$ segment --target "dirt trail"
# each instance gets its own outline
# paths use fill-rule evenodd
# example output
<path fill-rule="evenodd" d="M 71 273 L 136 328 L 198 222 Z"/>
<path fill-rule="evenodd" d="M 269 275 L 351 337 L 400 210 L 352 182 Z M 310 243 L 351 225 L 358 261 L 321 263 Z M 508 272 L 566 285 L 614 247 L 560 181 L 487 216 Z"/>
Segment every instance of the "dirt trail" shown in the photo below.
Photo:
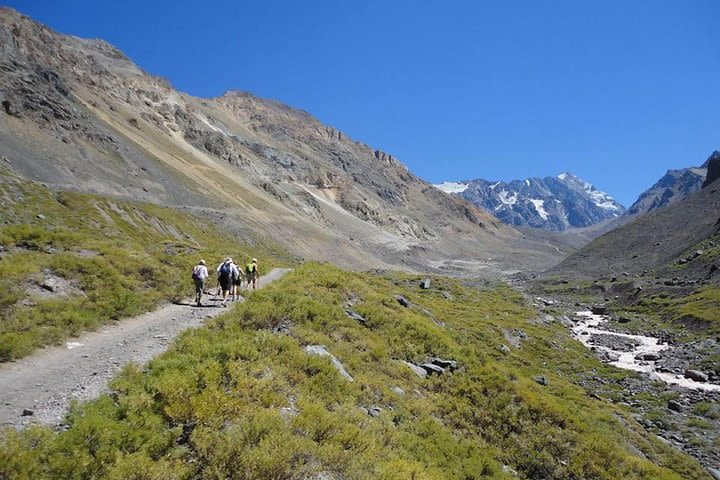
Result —
<path fill-rule="evenodd" d="M 202 325 L 205 319 L 217 316 L 228 311 L 210 298 L 204 300 L 212 306 L 198 307 L 187 304 L 170 304 L 152 312 L 124 320 L 70 340 L 63 346 L 43 349 L 30 356 L 15 362 L 0 365 L 0 426 L 20 427 L 33 423 L 52 425 L 60 424 L 72 399 L 87 400 L 95 397 L 105 391 L 108 381 L 125 365 L 130 362 L 144 363 L 165 350 L 175 337 L 186 329 Z M 286 274 L 291 269 L 274 269 L 260 278 L 260 287 L 265 286 Z M 23 416 L 23 410 L 30 410 L 34 414 Z"/>

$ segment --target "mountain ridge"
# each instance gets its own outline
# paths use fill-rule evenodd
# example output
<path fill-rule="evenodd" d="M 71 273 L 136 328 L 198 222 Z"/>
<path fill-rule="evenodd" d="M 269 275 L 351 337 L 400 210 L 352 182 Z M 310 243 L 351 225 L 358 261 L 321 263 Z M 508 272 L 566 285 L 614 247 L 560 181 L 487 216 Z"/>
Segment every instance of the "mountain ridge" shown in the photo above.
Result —
<path fill-rule="evenodd" d="M 535 177 L 519 180 L 491 182 L 480 178 L 458 182 L 445 182 L 434 186 L 439 189 L 464 198 L 485 209 L 505 223 L 516 226 L 527 226 L 555 231 L 562 231 L 567 229 L 588 227 L 621 215 L 625 211 L 624 207 L 607 194 L 597 189 L 589 183 L 566 171 L 554 177 L 539 178 Z"/>
<path fill-rule="evenodd" d="M 464 200 L 444 195 L 409 171 L 395 156 L 355 141 L 334 127 L 324 125 L 303 110 L 234 90 L 213 98 L 196 98 L 173 89 L 168 81 L 146 73 L 119 50 L 103 41 L 61 35 L 8 8 L 0 9 L 0 69 L 5 73 L 0 80 L 0 155 L 7 157 L 12 168 L 34 180 L 60 188 L 114 195 L 202 212 L 210 220 L 238 230 L 249 229 L 278 239 L 295 254 L 312 259 L 329 260 L 354 268 L 387 268 L 391 266 L 418 270 L 459 258 L 484 258 L 481 269 L 509 270 L 552 264 L 563 256 L 496 221 L 492 216 Z M 528 253 L 521 257 L 511 254 L 513 244 Z"/>

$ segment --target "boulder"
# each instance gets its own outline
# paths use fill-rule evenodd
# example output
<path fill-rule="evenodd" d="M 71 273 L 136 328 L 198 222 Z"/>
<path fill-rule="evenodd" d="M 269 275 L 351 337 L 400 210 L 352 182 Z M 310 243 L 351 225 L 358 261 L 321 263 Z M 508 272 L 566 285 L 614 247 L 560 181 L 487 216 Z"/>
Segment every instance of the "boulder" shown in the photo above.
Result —
<path fill-rule="evenodd" d="M 537 376 L 533 377 L 533 380 L 537 383 L 543 386 L 548 386 L 549 384 L 549 382 L 546 376 L 542 375 L 541 376 Z"/>
<path fill-rule="evenodd" d="M 660 359 L 661 357 L 659 354 L 655 353 L 641 353 L 635 356 L 636 361 L 637 360 L 652 361 L 656 361 Z"/>
<path fill-rule="evenodd" d="M 445 373 L 445 369 L 444 368 L 432 363 L 424 363 L 419 366 L 426 371 L 428 375 L 436 374 L 437 375 L 441 375 Z"/>
<path fill-rule="evenodd" d="M 412 305 L 410 301 L 406 299 L 403 295 L 397 295 L 396 298 L 397 302 L 401 305 L 406 308 L 411 308 Z"/>
<path fill-rule="evenodd" d="M 56 292 L 58 288 L 58 284 L 57 280 L 51 277 L 46 277 L 40 285 L 41 288 L 48 291 L 52 292 Z"/>
<path fill-rule="evenodd" d="M 506 345 L 505 344 L 501 344 L 498 348 L 501 352 L 505 354 L 509 354 L 511 353 L 511 349 Z"/>
<path fill-rule="evenodd" d="M 453 298 L 452 294 L 450 292 L 444 291 L 443 290 L 442 295 L 446 300 L 452 300 Z"/>
<path fill-rule="evenodd" d="M 590 307 L 591 313 L 598 315 L 602 315 L 606 314 L 607 310 L 606 306 L 603 304 L 595 304 Z"/>
<path fill-rule="evenodd" d="M 714 480 L 720 480 L 720 470 L 712 468 L 709 468 L 708 471 Z"/>
<path fill-rule="evenodd" d="M 393 386 L 392 388 L 391 386 L 391 391 L 400 396 L 404 396 L 405 395 L 405 391 L 401 388 L 397 386 Z"/>
<path fill-rule="evenodd" d="M 617 320 L 619 323 L 628 323 L 632 320 L 628 317 L 624 316 L 619 316 Z"/>
<path fill-rule="evenodd" d="M 451 371 L 455 371 L 458 367 L 458 363 L 454 360 L 449 360 L 436 357 L 429 358 L 429 362 L 440 367 Z"/>
<path fill-rule="evenodd" d="M 22 412 L 21 416 L 30 416 L 34 415 L 34 411 L 33 411 L 29 409 L 24 409 Z"/>
<path fill-rule="evenodd" d="M 674 400 L 669 400 L 667 406 L 668 409 L 677 412 L 681 412 L 682 410 L 682 405 L 678 402 Z"/>
<path fill-rule="evenodd" d="M 403 363 L 409 367 L 418 377 L 423 378 L 427 376 L 427 371 L 419 366 L 412 363 L 406 361 L 402 361 L 402 364 Z"/>
<path fill-rule="evenodd" d="M 330 354 L 325 346 L 319 345 L 309 345 L 305 347 L 305 352 L 310 355 L 316 356 L 327 357 L 329 358 L 332 364 L 336 369 L 346 380 L 350 382 L 354 382 L 354 379 L 350 375 L 345 369 L 343 365 L 337 360 L 337 358 Z"/>
<path fill-rule="evenodd" d="M 379 416 L 381 413 L 383 409 L 380 407 L 376 406 L 372 406 L 367 409 L 369 415 L 375 418 Z"/>
<path fill-rule="evenodd" d="M 351 309 L 346 309 L 345 312 L 348 317 L 364 325 L 368 324 L 367 323 L 367 319 L 353 310 Z"/>
<path fill-rule="evenodd" d="M 422 289 L 430 289 L 431 287 L 431 280 L 428 278 L 426 278 L 421 282 L 420 287 Z"/>
<path fill-rule="evenodd" d="M 687 369 L 684 373 L 684 377 L 698 382 L 708 382 L 708 376 L 704 373 L 700 371 L 691 369 Z"/>

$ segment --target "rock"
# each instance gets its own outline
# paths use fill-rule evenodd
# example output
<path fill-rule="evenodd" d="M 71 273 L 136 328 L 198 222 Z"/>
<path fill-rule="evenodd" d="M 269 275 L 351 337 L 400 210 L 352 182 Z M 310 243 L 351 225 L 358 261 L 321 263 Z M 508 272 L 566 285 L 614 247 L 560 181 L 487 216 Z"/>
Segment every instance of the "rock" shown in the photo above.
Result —
<path fill-rule="evenodd" d="M 439 366 L 432 363 L 424 363 L 419 366 L 427 372 L 427 374 L 432 375 L 432 374 L 441 375 L 445 373 L 445 369 Z"/>
<path fill-rule="evenodd" d="M 346 309 L 345 312 L 348 317 L 352 319 L 357 321 L 362 324 L 365 325 L 368 323 L 367 319 L 353 310 L 351 309 Z"/>
<path fill-rule="evenodd" d="M 45 220 L 46 219 L 45 215 L 41 214 L 37 214 L 36 217 L 41 220 Z"/>
<path fill-rule="evenodd" d="M 284 420 L 289 421 L 293 418 L 298 415 L 298 411 L 295 408 L 291 407 L 282 407 L 279 412 L 281 416 Z"/>
<path fill-rule="evenodd" d="M 598 315 L 602 315 L 606 314 L 607 310 L 606 306 L 603 304 L 595 304 L 590 307 L 591 313 Z"/>
<path fill-rule="evenodd" d="M 452 300 L 453 298 L 452 294 L 446 291 L 444 291 L 443 290 L 442 295 L 446 300 Z"/>
<path fill-rule="evenodd" d="M 621 316 L 617 319 L 619 323 L 628 323 L 632 320 L 629 317 Z"/>
<path fill-rule="evenodd" d="M 34 415 L 34 411 L 29 409 L 24 409 L 22 412 L 21 416 L 30 416 Z"/>
<path fill-rule="evenodd" d="M 656 361 L 660 359 L 662 357 L 658 354 L 654 353 L 641 353 L 635 356 L 636 361 L 637 360 L 652 361 Z"/>
<path fill-rule="evenodd" d="M 709 468 L 708 470 L 709 474 L 713 477 L 714 480 L 720 480 L 720 470 L 712 468 Z"/>
<path fill-rule="evenodd" d="M 391 386 L 391 391 L 392 391 L 398 395 L 400 396 L 404 396 L 405 395 L 405 391 L 401 388 L 397 386 L 393 386 L 392 388 Z"/>
<path fill-rule="evenodd" d="M 533 377 L 533 380 L 537 383 L 543 386 L 548 386 L 549 384 L 549 382 L 546 376 L 542 375 L 543 376 L 537 376 Z"/>
<path fill-rule="evenodd" d="M 52 292 L 56 292 L 58 288 L 58 283 L 54 278 L 50 277 L 46 277 L 40 285 L 41 288 L 48 291 Z"/>
<path fill-rule="evenodd" d="M 451 371 L 455 371 L 458 367 L 458 363 L 454 360 L 448 360 L 436 357 L 429 358 L 429 362 L 442 368 L 447 369 Z"/>
<path fill-rule="evenodd" d="M 380 407 L 376 406 L 372 406 L 367 409 L 369 415 L 375 418 L 379 416 L 381 413 L 383 409 Z"/>
<path fill-rule="evenodd" d="M 501 352 L 505 354 L 509 354 L 511 353 L 511 349 L 506 345 L 505 344 L 501 344 L 498 348 Z"/>
<path fill-rule="evenodd" d="M 305 352 L 310 355 L 325 357 L 328 357 L 333 365 L 336 369 L 346 380 L 350 382 L 354 382 L 354 379 L 350 375 L 345 369 L 343 365 L 332 355 L 328 351 L 325 346 L 319 345 L 309 345 L 305 347 Z"/>
<path fill-rule="evenodd" d="M 417 376 L 421 378 L 425 378 L 427 375 L 427 371 L 419 366 L 412 363 L 406 361 L 402 361 L 402 363 L 403 363 L 409 367 Z"/>
<path fill-rule="evenodd" d="M 406 308 L 411 308 L 412 305 L 409 300 L 408 300 L 402 295 L 397 295 L 396 298 L 397 302 L 401 305 Z"/>
<path fill-rule="evenodd" d="M 568 317 L 563 315 L 558 318 L 559 322 L 564 326 L 568 327 L 572 327 L 573 323 L 573 321 Z"/>
<path fill-rule="evenodd" d="M 688 369 L 684 371 L 684 377 L 698 382 L 707 382 L 708 380 L 708 376 L 704 373 L 700 371 L 696 370 Z"/>
<path fill-rule="evenodd" d="M 617 281 L 618 279 L 619 278 L 615 275 L 612 275 L 610 279 L 610 282 L 613 283 Z"/>
<path fill-rule="evenodd" d="M 430 289 L 431 287 L 431 280 L 428 278 L 426 278 L 421 282 L 420 287 L 422 289 Z"/>
<path fill-rule="evenodd" d="M 677 412 L 681 412 L 683 408 L 681 404 L 678 402 L 674 400 L 669 400 L 667 406 L 668 409 Z"/>

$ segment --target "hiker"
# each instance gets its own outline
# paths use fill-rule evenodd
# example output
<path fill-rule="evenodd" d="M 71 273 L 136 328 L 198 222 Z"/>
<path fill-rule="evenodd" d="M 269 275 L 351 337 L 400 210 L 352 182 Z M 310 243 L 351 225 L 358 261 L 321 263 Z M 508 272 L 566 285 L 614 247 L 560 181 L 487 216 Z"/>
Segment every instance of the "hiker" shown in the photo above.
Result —
<path fill-rule="evenodd" d="M 242 289 L 242 283 L 244 275 L 242 271 L 239 267 L 233 263 L 233 265 L 235 268 L 237 275 L 233 277 L 232 301 L 237 301 L 240 297 L 239 291 Z"/>
<path fill-rule="evenodd" d="M 218 282 L 222 291 L 223 307 L 227 306 L 228 295 L 233 291 L 235 281 L 240 275 L 240 271 L 234 263 L 232 258 L 228 257 L 217 269 L 218 275 Z"/>
<path fill-rule="evenodd" d="M 246 265 L 245 273 L 247 285 L 245 289 L 250 290 L 250 285 L 254 290 L 259 284 L 259 273 L 257 264 L 258 262 L 256 258 L 253 258 L 251 262 Z"/>
<path fill-rule="evenodd" d="M 201 300 L 204 292 L 204 287 L 205 281 L 209 276 L 209 274 L 204 260 L 201 259 L 198 263 L 193 269 L 192 273 L 192 277 L 194 281 L 196 294 L 195 299 L 197 306 L 202 306 Z"/>

